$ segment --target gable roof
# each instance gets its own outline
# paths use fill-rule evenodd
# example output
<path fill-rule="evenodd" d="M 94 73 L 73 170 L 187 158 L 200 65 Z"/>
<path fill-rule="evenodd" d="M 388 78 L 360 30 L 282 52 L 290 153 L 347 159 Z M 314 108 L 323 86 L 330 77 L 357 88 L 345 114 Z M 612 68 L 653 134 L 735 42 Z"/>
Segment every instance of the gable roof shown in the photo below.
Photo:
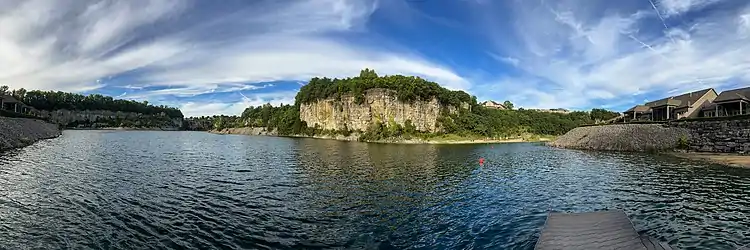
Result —
<path fill-rule="evenodd" d="M 496 101 L 490 100 L 488 101 L 486 101 L 479 104 L 485 106 L 489 103 L 490 103 L 495 106 L 499 106 L 503 108 L 506 108 L 504 104 L 495 102 Z"/>
<path fill-rule="evenodd" d="M 633 107 L 624 112 L 625 113 L 633 112 L 637 112 L 644 113 L 649 112 L 651 111 L 651 107 L 644 105 L 637 105 Z"/>
<path fill-rule="evenodd" d="M 669 106 L 675 106 L 678 108 L 685 108 L 690 107 L 702 97 L 711 91 L 715 92 L 714 88 L 708 88 L 702 90 L 686 93 L 681 95 L 668 97 L 647 103 L 644 105 L 654 108 L 654 107 Z"/>
<path fill-rule="evenodd" d="M 4 103 L 21 103 L 15 97 L 8 95 L 0 95 L 0 100 L 1 98 Z"/>
<path fill-rule="evenodd" d="M 714 101 L 715 102 L 724 102 L 728 101 L 741 100 L 750 101 L 750 91 L 750 87 L 745 87 L 747 88 L 743 88 L 737 89 L 724 91 L 720 94 L 718 96 Z"/>

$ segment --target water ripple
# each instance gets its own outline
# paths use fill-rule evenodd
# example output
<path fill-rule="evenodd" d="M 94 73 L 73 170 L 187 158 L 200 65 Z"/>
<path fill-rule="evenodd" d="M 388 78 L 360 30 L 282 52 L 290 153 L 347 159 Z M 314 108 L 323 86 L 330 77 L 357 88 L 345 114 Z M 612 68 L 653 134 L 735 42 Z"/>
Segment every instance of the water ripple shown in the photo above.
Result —
<path fill-rule="evenodd" d="M 547 148 L 537 144 L 481 145 L 387 145 L 307 139 L 218 135 L 194 132 L 124 132 L 66 131 L 61 138 L 41 142 L 25 148 L 0 153 L 0 238 L 0 249 L 92 248 L 97 249 L 325 249 L 333 248 L 434 249 L 532 249 L 549 211 L 581 212 L 608 209 L 624 209 L 641 234 L 648 234 L 679 248 L 694 249 L 730 249 L 750 243 L 750 170 L 709 165 L 652 155 L 584 152 Z M 480 156 L 486 160 L 482 167 L 476 163 Z"/>

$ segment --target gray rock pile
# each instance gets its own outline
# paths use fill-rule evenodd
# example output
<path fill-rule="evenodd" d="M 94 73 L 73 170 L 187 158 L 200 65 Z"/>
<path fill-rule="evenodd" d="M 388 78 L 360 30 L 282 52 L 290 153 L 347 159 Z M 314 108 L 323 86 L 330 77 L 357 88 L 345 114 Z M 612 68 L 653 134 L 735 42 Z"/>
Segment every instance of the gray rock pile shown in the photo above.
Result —
<path fill-rule="evenodd" d="M 61 133 L 57 125 L 45 122 L 40 120 L 20 118 L 14 118 L 0 117 L 0 151 L 15 148 L 26 146 L 40 140 L 58 137 Z"/>
<path fill-rule="evenodd" d="M 550 146 L 563 148 L 593 150 L 614 151 L 636 151 L 640 152 L 649 151 L 657 151 L 675 148 L 678 144 L 681 137 L 689 140 L 690 136 L 689 130 L 684 128 L 668 127 L 658 124 L 617 124 L 615 125 L 610 125 L 579 127 L 572 130 L 548 144 Z"/>

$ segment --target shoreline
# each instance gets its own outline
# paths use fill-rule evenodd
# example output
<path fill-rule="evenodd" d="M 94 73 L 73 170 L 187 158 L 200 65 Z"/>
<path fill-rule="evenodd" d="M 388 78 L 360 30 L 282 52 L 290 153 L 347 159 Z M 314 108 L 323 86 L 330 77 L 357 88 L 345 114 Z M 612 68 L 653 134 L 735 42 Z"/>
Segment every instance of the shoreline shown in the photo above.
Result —
<path fill-rule="evenodd" d="M 429 139 L 425 140 L 421 139 L 382 140 L 374 141 L 361 141 L 368 143 L 392 144 L 415 145 L 421 144 L 444 145 L 457 145 L 480 144 L 497 144 L 514 143 L 537 142 L 548 142 L 554 140 L 549 138 L 540 138 L 536 140 L 527 140 L 523 138 L 515 138 L 511 139 L 461 139 L 457 140 L 445 139 L 446 140 L 441 139 L 433 140 Z M 227 129 L 221 131 L 211 130 L 205 132 L 216 134 L 222 134 L 260 136 L 285 137 L 290 138 L 305 138 L 331 140 L 346 141 L 352 141 L 359 142 L 358 136 L 353 134 L 349 136 L 337 135 L 333 136 L 329 135 L 321 135 L 312 136 L 304 135 L 278 135 L 255 131 L 257 133 L 251 133 L 233 132 Z M 243 131 L 241 130 L 233 130 L 236 131 Z"/>
<path fill-rule="evenodd" d="M 727 166 L 734 167 L 750 168 L 750 155 L 742 155 L 734 153 L 722 153 L 700 152 L 667 152 L 664 154 L 683 159 L 701 161 L 716 164 Z"/>
<path fill-rule="evenodd" d="M 120 127 L 103 127 L 101 128 L 65 128 L 62 130 L 99 130 L 120 131 L 182 131 L 179 129 L 174 129 L 152 128 L 142 128 Z"/>
<path fill-rule="evenodd" d="M 26 118 L 18 118 L 0 117 L 0 152 L 2 151 L 29 146 L 39 141 L 56 138 L 62 135 L 61 131 L 57 125 L 42 120 Z"/>

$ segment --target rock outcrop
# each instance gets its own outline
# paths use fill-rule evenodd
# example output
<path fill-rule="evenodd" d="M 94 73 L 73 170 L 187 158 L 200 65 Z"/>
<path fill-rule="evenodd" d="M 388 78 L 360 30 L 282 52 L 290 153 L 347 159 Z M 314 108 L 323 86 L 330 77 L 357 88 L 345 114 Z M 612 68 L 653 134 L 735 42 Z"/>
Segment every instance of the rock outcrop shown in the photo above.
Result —
<path fill-rule="evenodd" d="M 168 117 L 165 113 L 155 114 L 144 114 L 132 112 L 128 112 L 101 110 L 88 110 L 82 111 L 66 110 L 40 111 L 40 116 L 54 123 L 62 124 L 64 126 L 68 126 L 72 124 L 86 124 L 92 127 L 110 126 L 122 126 L 119 124 L 112 124 L 112 121 L 118 120 L 121 121 L 127 121 L 134 126 L 158 127 L 167 130 L 175 130 L 182 127 L 183 119 L 179 118 L 174 118 Z"/>
<path fill-rule="evenodd" d="M 39 140 L 58 137 L 61 133 L 57 125 L 34 119 L 0 117 L 0 151 L 20 147 L 27 146 Z"/>
<path fill-rule="evenodd" d="M 391 121 L 404 127 L 408 119 L 417 130 L 428 132 L 436 132 L 440 130 L 437 123 L 438 118 L 442 109 L 446 109 L 450 112 L 456 112 L 456 107 L 441 105 L 436 98 L 426 101 L 422 100 L 409 103 L 399 101 L 395 91 L 384 89 L 370 89 L 365 94 L 363 104 L 358 104 L 355 97 L 350 95 L 342 96 L 340 100 L 330 99 L 321 100 L 313 103 L 300 105 L 300 119 L 306 122 L 308 127 L 317 127 L 327 130 L 357 130 L 366 131 L 369 125 L 376 122 L 380 122 L 387 125 Z"/>
<path fill-rule="evenodd" d="M 659 124 L 618 124 L 614 125 L 609 125 L 578 127 L 559 137 L 554 141 L 547 144 L 550 146 L 563 148 L 592 150 L 615 151 L 657 151 L 675 148 L 682 137 L 690 141 L 690 131 L 684 128 L 672 127 Z"/>
<path fill-rule="evenodd" d="M 275 136 L 279 134 L 274 130 L 269 132 L 266 128 L 260 127 L 242 127 L 240 128 L 227 128 L 220 130 L 211 130 L 208 132 L 219 134 L 226 134 L 249 135 L 260 135 Z"/>

